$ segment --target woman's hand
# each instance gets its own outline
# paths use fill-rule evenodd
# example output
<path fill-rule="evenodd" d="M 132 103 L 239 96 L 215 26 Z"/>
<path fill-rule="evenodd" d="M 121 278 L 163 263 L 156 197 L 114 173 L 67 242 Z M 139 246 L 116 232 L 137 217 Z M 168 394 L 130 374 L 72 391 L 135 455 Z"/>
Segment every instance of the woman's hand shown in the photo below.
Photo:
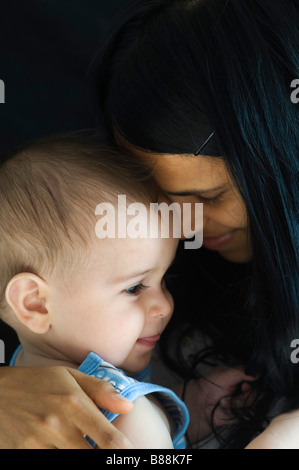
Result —
<path fill-rule="evenodd" d="M 88 435 L 102 449 L 115 449 L 132 448 L 131 443 L 110 423 L 106 419 L 96 406 L 118 414 L 126 413 L 132 410 L 133 404 L 119 395 L 109 383 L 86 375 L 74 369 L 62 367 L 1 367 L 0 372 L 0 449 L 36 449 L 41 448 L 78 449 L 86 449 L 91 448 L 83 436 Z"/>

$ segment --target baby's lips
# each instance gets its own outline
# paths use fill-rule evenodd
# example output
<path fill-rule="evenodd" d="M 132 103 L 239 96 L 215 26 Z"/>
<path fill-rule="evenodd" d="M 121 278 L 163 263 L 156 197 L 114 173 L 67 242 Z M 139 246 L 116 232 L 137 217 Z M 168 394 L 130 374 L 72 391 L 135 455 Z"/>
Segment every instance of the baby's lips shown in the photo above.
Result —
<path fill-rule="evenodd" d="M 151 336 L 140 338 L 140 339 L 150 342 L 155 342 L 159 340 L 160 339 L 160 335 L 158 334 L 156 335 Z"/>

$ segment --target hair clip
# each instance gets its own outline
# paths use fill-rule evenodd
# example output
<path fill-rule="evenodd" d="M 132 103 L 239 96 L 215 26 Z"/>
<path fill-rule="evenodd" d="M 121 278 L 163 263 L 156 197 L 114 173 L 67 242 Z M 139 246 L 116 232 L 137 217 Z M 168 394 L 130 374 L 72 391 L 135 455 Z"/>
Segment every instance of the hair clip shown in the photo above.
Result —
<path fill-rule="evenodd" d="M 196 156 L 200 154 L 200 153 L 203 149 L 208 143 L 214 135 L 215 133 L 215 131 L 213 131 L 210 135 L 205 141 L 194 154 Z"/>

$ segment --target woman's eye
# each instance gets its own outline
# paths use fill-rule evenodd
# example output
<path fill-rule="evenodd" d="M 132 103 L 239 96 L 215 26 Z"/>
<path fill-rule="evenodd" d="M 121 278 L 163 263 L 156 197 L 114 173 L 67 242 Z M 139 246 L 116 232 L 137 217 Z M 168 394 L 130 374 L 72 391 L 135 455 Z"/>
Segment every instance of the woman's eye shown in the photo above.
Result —
<path fill-rule="evenodd" d="M 141 291 L 147 287 L 148 286 L 144 286 L 142 283 L 138 283 L 140 284 L 137 284 L 124 290 L 124 292 L 130 295 L 137 296 Z"/>
<path fill-rule="evenodd" d="M 219 195 L 215 197 L 211 198 L 206 198 L 199 195 L 197 195 L 197 198 L 203 203 L 210 204 L 214 204 L 218 202 L 220 198 L 220 196 Z"/>

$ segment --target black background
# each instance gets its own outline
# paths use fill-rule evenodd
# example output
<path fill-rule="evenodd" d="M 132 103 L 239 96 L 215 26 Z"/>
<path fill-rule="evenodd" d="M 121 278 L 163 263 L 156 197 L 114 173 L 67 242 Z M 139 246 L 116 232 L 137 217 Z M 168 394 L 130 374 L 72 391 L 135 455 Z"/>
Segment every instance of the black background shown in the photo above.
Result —
<path fill-rule="evenodd" d="M 121 7 L 129 2 L 126 0 L 1 0 L 0 7 L 0 78 L 5 82 L 5 103 L 0 103 L 0 157 L 16 146 L 32 139 L 58 132 L 94 127 L 94 121 L 90 104 L 88 69 L 93 57 L 98 49 L 110 23 Z M 5 364 L 0 365 L 6 365 L 17 343 L 16 335 L 5 325 L 0 322 L 0 338 L 5 342 Z"/>

